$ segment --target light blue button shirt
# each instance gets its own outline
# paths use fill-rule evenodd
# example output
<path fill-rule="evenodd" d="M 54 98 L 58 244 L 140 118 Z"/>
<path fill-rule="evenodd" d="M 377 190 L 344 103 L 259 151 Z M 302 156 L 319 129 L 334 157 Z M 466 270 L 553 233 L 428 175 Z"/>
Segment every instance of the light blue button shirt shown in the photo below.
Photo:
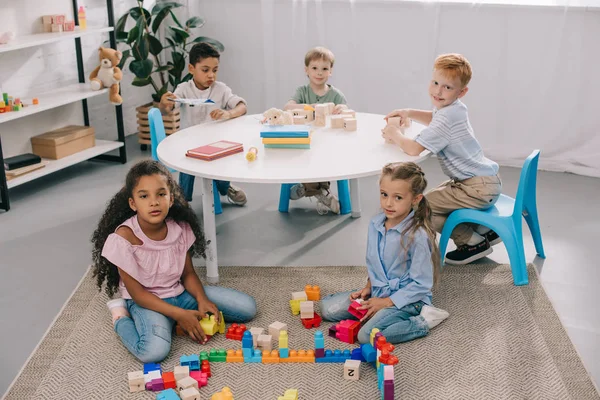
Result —
<path fill-rule="evenodd" d="M 406 228 L 413 218 L 414 212 L 411 212 L 402 222 L 386 231 L 385 224 L 386 217 L 384 213 L 379 214 L 372 219 L 369 226 L 367 248 L 366 262 L 372 289 L 372 297 L 390 297 L 394 304 L 399 309 L 410 304 L 420 301 L 431 304 L 433 280 L 433 265 L 431 259 L 431 244 L 425 229 L 420 229 L 415 232 L 413 242 L 407 247 L 410 234 L 402 235 L 402 231 Z"/>

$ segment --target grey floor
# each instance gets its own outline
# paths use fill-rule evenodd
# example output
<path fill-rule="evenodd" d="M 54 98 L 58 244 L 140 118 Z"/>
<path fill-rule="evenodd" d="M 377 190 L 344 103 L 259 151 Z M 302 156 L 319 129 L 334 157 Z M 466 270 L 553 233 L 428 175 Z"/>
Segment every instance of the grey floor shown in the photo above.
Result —
<path fill-rule="evenodd" d="M 82 277 L 91 260 L 89 240 L 107 201 L 120 187 L 130 164 L 147 155 L 142 153 L 131 136 L 128 140 L 129 163 L 125 165 L 93 162 L 86 162 L 11 190 L 12 210 L 7 213 L 0 212 L 0 319 L 0 393 L 4 393 L 48 328 Z M 540 172 L 538 180 L 538 205 L 547 260 L 537 259 L 528 230 L 525 239 L 526 260 L 538 266 L 546 290 L 593 380 L 600 384 L 600 277 L 595 248 L 599 244 L 600 180 L 562 173 Z M 258 266 L 281 265 L 309 266 L 320 265 L 355 265 L 364 263 L 366 233 L 369 219 L 378 209 L 378 193 L 376 177 L 360 180 L 363 217 L 355 220 L 347 216 L 319 216 L 307 198 L 294 203 L 288 215 L 277 212 L 279 186 L 242 184 L 250 200 L 246 207 L 240 208 L 224 203 L 224 213 L 217 218 L 219 264 Z M 514 195 L 521 170 L 502 167 L 505 194 Z M 435 159 L 429 159 L 423 165 L 431 186 L 442 181 L 443 177 Z M 486 262 L 506 263 L 509 259 L 502 245 L 497 245 Z M 201 216 L 201 200 L 197 190 L 192 205 Z"/>

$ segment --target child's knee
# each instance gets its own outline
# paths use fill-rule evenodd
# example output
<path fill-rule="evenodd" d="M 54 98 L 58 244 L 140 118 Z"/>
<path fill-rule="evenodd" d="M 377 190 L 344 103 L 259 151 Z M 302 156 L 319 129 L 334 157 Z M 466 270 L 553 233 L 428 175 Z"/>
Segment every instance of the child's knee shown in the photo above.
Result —
<path fill-rule="evenodd" d="M 321 312 L 322 319 L 329 321 L 339 321 L 339 314 L 342 309 L 339 302 L 334 302 L 325 300 L 321 300 L 319 307 Z"/>
<path fill-rule="evenodd" d="M 257 308 L 256 301 L 253 297 L 249 296 L 248 295 L 248 299 L 240 310 L 240 317 L 242 321 L 240 322 L 246 322 L 251 320 L 256 316 L 257 312 Z"/>
<path fill-rule="evenodd" d="M 357 334 L 357 339 L 360 344 L 363 344 L 370 343 L 370 332 L 366 332 L 368 331 L 364 329 L 360 329 L 358 335 Z"/>
<path fill-rule="evenodd" d="M 144 343 L 141 342 L 137 357 L 141 362 L 146 363 L 156 363 L 160 362 L 166 358 L 170 352 L 171 342 L 159 337 L 156 337 Z"/>

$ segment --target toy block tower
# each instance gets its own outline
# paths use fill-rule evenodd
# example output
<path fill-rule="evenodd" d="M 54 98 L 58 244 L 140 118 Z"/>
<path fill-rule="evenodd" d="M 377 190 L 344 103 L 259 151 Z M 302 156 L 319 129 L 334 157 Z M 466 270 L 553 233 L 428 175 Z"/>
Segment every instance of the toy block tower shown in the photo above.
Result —
<path fill-rule="evenodd" d="M 287 331 L 281 331 L 279 335 L 279 357 L 282 358 L 288 358 L 289 356 L 288 340 L 289 340 Z"/>

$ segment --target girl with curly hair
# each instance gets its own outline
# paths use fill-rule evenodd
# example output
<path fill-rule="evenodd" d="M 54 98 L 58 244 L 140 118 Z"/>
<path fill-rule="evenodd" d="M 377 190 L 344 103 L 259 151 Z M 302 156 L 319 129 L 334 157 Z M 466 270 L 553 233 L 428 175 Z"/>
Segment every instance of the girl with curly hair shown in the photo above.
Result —
<path fill-rule="evenodd" d="M 100 290 L 105 283 L 105 291 L 111 298 L 118 290 L 122 298 L 110 300 L 107 304 L 111 312 L 115 331 L 125 346 L 136 358 L 145 363 L 158 362 L 166 358 L 170 350 L 173 327 L 176 322 L 197 342 L 205 343 L 207 338 L 197 321 L 211 312 L 218 319 L 220 309 L 226 321 L 245 322 L 252 319 L 256 313 L 255 299 L 244 293 L 223 287 L 203 286 L 193 268 L 192 256 L 205 256 L 205 242 L 201 227 L 194 212 L 183 197 L 181 190 L 167 169 L 157 161 L 147 160 L 135 164 L 127 174 L 125 185 L 110 201 L 92 238 L 94 273 Z"/>

